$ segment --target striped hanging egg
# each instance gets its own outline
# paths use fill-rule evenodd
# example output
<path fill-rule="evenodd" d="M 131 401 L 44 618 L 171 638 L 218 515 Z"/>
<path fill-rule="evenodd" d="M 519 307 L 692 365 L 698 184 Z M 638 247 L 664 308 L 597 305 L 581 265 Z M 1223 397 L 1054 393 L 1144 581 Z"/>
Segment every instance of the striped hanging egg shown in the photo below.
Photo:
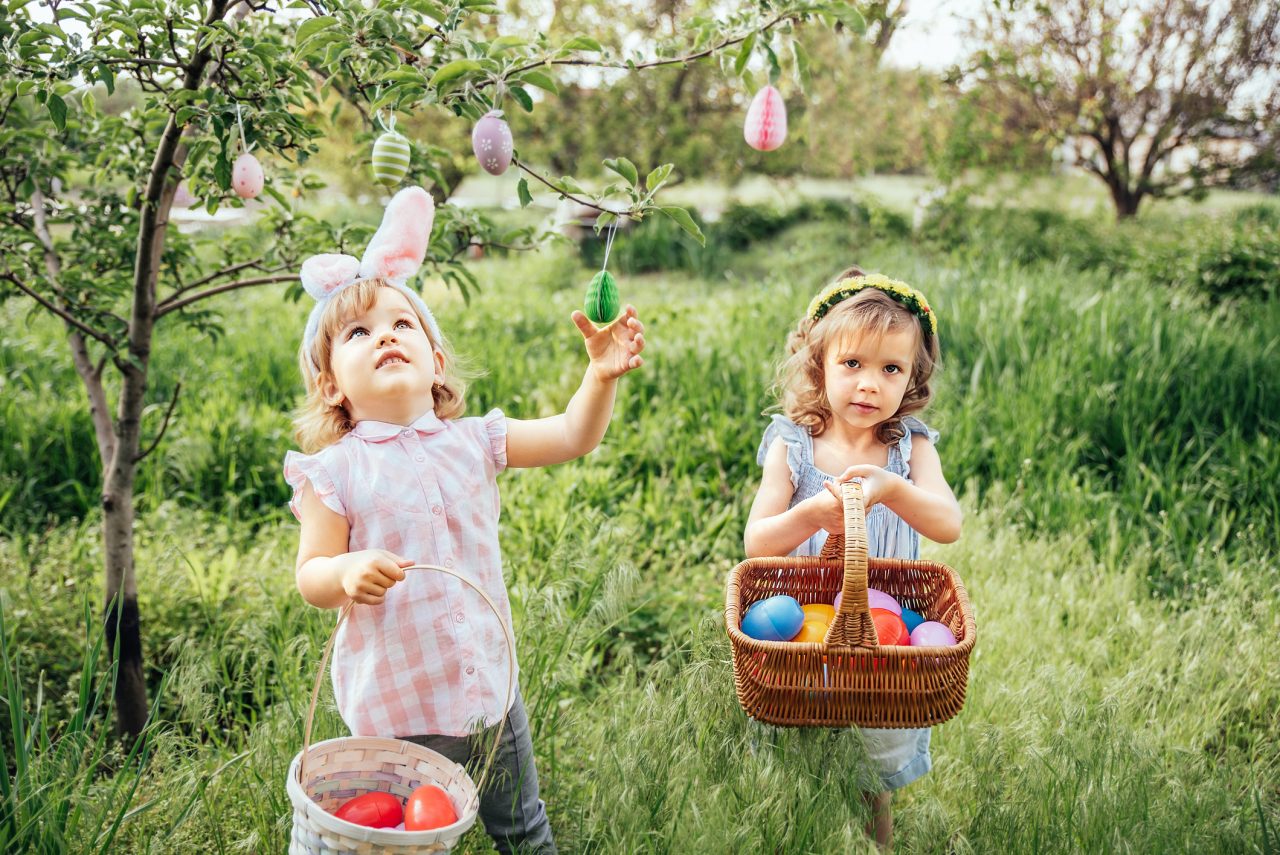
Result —
<path fill-rule="evenodd" d="M 407 138 L 394 131 L 387 131 L 378 138 L 373 146 L 372 161 L 373 173 L 376 181 L 387 186 L 394 186 L 400 183 L 407 173 L 411 159 L 411 149 Z"/>
<path fill-rule="evenodd" d="M 615 279 L 609 271 L 603 270 L 595 275 L 589 285 L 584 303 L 584 313 L 595 325 L 604 325 L 613 321 L 619 314 L 619 297 Z"/>
<path fill-rule="evenodd" d="M 744 126 L 744 136 L 747 143 L 753 148 L 760 151 L 772 151 L 782 145 L 787 135 L 787 120 L 785 104 L 778 90 L 771 85 L 767 85 L 756 93 L 749 107 Z"/>
<path fill-rule="evenodd" d="M 472 137 L 473 151 L 483 169 L 491 175 L 502 175 L 510 165 L 513 154 L 513 138 L 508 124 L 502 117 L 504 113 L 500 110 L 493 110 L 484 115 L 474 127 Z"/>
<path fill-rule="evenodd" d="M 261 193 L 264 185 L 264 173 L 262 167 L 256 157 L 247 152 L 240 155 L 233 164 L 231 181 L 234 192 L 242 199 L 253 199 Z"/>

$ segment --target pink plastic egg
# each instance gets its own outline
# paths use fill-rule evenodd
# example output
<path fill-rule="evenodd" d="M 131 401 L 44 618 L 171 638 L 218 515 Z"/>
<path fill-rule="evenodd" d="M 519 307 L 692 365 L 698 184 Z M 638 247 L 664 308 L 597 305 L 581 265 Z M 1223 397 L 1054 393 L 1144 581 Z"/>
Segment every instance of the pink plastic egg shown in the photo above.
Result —
<path fill-rule="evenodd" d="M 868 608 L 886 609 L 901 617 L 902 611 L 900 604 L 891 596 L 877 589 L 867 588 Z M 835 597 L 834 608 L 838 613 L 842 600 L 842 592 L 838 592 Z"/>
<path fill-rule="evenodd" d="M 910 645 L 915 646 L 949 646 L 957 643 L 954 635 L 946 625 L 933 621 L 925 621 L 917 626 L 910 634 Z"/>
<path fill-rule="evenodd" d="M 232 186 L 235 192 L 240 198 L 249 199 L 257 197 L 262 191 L 264 184 L 264 172 L 258 160 L 251 154 L 246 152 L 240 155 L 234 163 L 232 171 Z"/>
<path fill-rule="evenodd" d="M 481 118 L 474 127 L 472 137 L 473 151 L 483 169 L 491 175 L 502 175 L 511 163 L 513 152 L 513 140 L 511 132 L 501 110 L 493 110 Z"/>
<path fill-rule="evenodd" d="M 787 132 L 787 120 L 785 104 L 778 90 L 769 84 L 757 92 L 748 109 L 744 127 L 744 136 L 747 143 L 753 148 L 760 151 L 771 151 L 777 149 L 784 142 Z"/>

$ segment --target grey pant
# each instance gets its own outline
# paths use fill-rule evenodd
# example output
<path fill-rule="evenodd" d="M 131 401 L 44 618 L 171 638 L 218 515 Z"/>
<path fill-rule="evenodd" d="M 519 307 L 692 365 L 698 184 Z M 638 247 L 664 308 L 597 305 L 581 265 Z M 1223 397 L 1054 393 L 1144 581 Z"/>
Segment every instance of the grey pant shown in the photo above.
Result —
<path fill-rule="evenodd" d="M 555 855 L 556 849 L 544 804 L 538 794 L 538 783 L 527 716 L 521 694 L 517 691 L 491 772 L 479 802 L 479 817 L 500 853 L 537 853 L 541 855 Z M 477 735 L 466 737 L 435 735 L 412 736 L 404 738 L 437 752 L 462 765 L 475 777 L 480 773 L 492 747 L 495 728 L 490 728 Z"/>

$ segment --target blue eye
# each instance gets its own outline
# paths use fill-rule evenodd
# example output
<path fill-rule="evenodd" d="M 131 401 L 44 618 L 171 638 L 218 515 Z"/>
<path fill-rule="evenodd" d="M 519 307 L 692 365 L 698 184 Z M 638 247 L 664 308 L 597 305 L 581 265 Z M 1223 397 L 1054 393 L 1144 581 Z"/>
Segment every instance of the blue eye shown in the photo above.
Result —
<path fill-rule="evenodd" d="M 396 322 L 396 328 L 400 328 L 402 326 L 406 328 L 412 329 L 414 325 L 408 320 L 403 319 Z"/>
<path fill-rule="evenodd" d="M 358 335 L 363 334 L 368 334 L 367 330 L 363 327 L 354 327 L 348 335 L 348 339 L 354 338 Z"/>
<path fill-rule="evenodd" d="M 897 374 L 901 372 L 900 366 L 894 365 L 888 365 L 885 369 L 886 372 L 892 374 Z"/>

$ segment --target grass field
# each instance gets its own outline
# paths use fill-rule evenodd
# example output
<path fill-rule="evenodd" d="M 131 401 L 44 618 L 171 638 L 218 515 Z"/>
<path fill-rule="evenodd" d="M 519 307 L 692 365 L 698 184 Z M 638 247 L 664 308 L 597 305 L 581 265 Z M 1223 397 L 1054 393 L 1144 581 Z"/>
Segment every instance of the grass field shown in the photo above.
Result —
<path fill-rule="evenodd" d="M 623 381 L 614 422 L 601 448 L 581 462 L 504 474 L 502 540 L 544 793 L 563 852 L 862 852 L 861 746 L 852 732 L 781 731 L 747 721 L 736 704 L 721 612 L 725 572 L 742 556 L 741 533 L 759 474 L 754 458 L 786 329 L 825 277 L 855 261 L 923 288 L 939 310 L 945 364 L 929 422 L 943 433 L 938 451 L 967 513 L 961 541 L 924 552 L 959 569 L 977 609 L 979 632 L 965 711 L 933 732 L 934 771 L 895 799 L 899 852 L 1280 852 L 1280 695 L 1275 649 L 1280 633 L 1280 493 L 1280 302 L 1217 303 L 1129 272 L 1086 272 L 1052 260 L 1023 266 L 992 252 L 947 252 L 924 242 L 817 221 L 746 249 L 712 279 L 671 272 L 622 277 L 619 286 L 647 323 L 647 366 Z M 296 535 L 280 470 L 299 384 L 294 354 L 306 307 L 263 290 L 223 304 L 227 334 L 216 342 L 173 330 L 158 346 L 152 395 L 162 403 L 180 378 L 185 390 L 175 423 L 140 477 L 138 575 L 156 722 L 144 756 L 121 757 L 103 728 L 104 659 L 94 647 L 101 583 L 92 440 L 59 328 L 13 304 L 2 307 L 0 429 L 0 640 L 6 773 L 0 795 L 0 850 L 24 852 L 283 852 L 290 829 L 284 770 L 302 743 L 301 718 L 331 617 L 305 606 L 291 583 Z M 426 291 L 444 330 L 485 375 L 472 386 L 470 414 L 498 405 L 517 418 L 555 413 L 577 386 L 584 364 L 569 314 L 580 302 L 589 271 L 564 247 L 526 258 L 485 260 L 474 267 L 485 289 L 470 305 L 431 284 Z M 345 732 L 327 702 L 317 720 L 319 739 Z M 487 838 L 473 831 L 461 851 L 487 852 Z"/>

